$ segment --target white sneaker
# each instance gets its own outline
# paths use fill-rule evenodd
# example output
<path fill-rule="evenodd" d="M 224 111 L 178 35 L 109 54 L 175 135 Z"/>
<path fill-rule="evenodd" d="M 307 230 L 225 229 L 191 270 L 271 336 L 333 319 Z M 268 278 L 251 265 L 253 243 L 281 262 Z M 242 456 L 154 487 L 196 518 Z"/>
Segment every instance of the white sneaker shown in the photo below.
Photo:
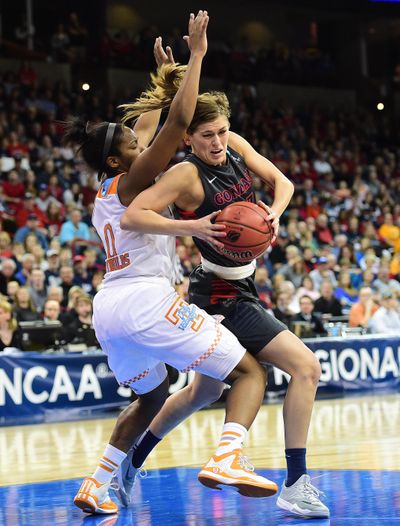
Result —
<path fill-rule="evenodd" d="M 132 491 L 136 481 L 137 476 L 145 477 L 147 473 L 143 467 L 135 468 L 132 464 L 132 458 L 134 450 L 132 447 L 128 452 L 126 457 L 121 464 L 114 475 L 111 482 L 111 487 L 124 508 L 130 505 L 132 498 Z"/>
<path fill-rule="evenodd" d="M 74 504 L 86 513 L 99 514 L 109 514 L 118 513 L 118 505 L 111 501 L 108 491 L 111 484 L 102 484 L 96 481 L 94 478 L 89 477 L 84 479 L 77 494 L 74 499 Z"/>
<path fill-rule="evenodd" d="M 199 481 L 204 485 L 213 489 L 223 489 L 219 486 L 223 485 L 235 488 L 241 495 L 252 497 L 267 497 L 276 494 L 278 490 L 278 486 L 273 482 L 255 473 L 254 468 L 249 462 L 247 457 L 243 456 L 241 450 L 235 450 L 219 456 L 214 455 L 202 469 L 198 476 Z"/>
<path fill-rule="evenodd" d="M 277 500 L 277 506 L 298 516 L 317 518 L 329 518 L 330 512 L 327 506 L 321 502 L 319 497 L 325 495 L 311 484 L 310 475 L 304 474 L 290 487 L 286 487 L 284 482 L 279 496 Z"/>

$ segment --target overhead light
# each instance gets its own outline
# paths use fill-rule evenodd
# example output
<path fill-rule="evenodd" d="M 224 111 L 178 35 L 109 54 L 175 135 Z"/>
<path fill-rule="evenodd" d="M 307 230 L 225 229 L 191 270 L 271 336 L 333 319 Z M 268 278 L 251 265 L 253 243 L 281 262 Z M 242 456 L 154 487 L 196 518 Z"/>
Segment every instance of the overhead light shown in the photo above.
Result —
<path fill-rule="evenodd" d="M 90 90 L 90 84 L 88 83 L 83 83 L 81 87 L 81 88 L 83 91 L 87 91 Z"/>
<path fill-rule="evenodd" d="M 377 103 L 377 110 L 381 111 L 384 110 L 384 104 L 382 102 L 378 102 L 380 103 Z"/>

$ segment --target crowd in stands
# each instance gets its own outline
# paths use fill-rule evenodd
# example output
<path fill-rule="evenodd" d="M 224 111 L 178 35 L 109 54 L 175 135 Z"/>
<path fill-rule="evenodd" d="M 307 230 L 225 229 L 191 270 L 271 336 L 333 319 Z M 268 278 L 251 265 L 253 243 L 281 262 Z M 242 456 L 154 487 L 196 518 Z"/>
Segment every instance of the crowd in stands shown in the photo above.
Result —
<path fill-rule="evenodd" d="M 264 306 L 296 331 L 300 328 L 301 335 L 329 335 L 329 319 L 347 320 L 350 327 L 399 334 L 400 260 L 400 206 L 398 189 L 400 180 L 400 151 L 389 123 L 376 116 L 360 111 L 324 110 L 316 106 L 296 109 L 286 106 L 272 108 L 258 96 L 255 87 L 242 86 L 229 93 L 232 106 L 232 128 L 246 137 L 257 150 L 277 165 L 295 183 L 296 193 L 281 220 L 280 234 L 274 245 L 258 262 L 256 284 Z M 63 126 L 59 123 L 78 113 L 94 120 L 115 120 L 118 101 L 103 100 L 95 94 L 87 98 L 67 91 L 63 85 L 39 84 L 35 75 L 24 75 L 24 68 L 19 76 L 5 71 L 0 78 L 0 348 L 17 346 L 18 323 L 37 320 L 61 320 L 64 330 L 62 341 L 83 341 L 89 345 L 96 345 L 91 324 L 91 299 L 101 285 L 104 272 L 104 257 L 99 240 L 91 224 L 91 212 L 98 185 L 96 175 L 90 172 L 71 149 L 61 145 Z M 177 251 L 182 267 L 181 293 L 186 293 L 189 272 L 201 261 L 192 239 L 184 238 L 177 241 Z M 272 194 L 259 178 L 255 178 L 256 198 L 271 204 Z M 176 162 L 185 154 L 177 152 Z"/>
<path fill-rule="evenodd" d="M 343 76 L 339 75 L 333 59 L 329 53 L 319 48 L 316 36 L 311 34 L 303 46 L 290 46 L 272 36 L 266 45 L 251 45 L 245 35 L 211 40 L 203 69 L 205 76 L 216 77 L 227 82 L 250 82 L 265 81 L 289 84 L 306 85 L 334 86 L 343 84 Z M 16 29 L 14 39 L 20 45 L 25 47 L 28 34 L 33 39 L 35 49 L 50 61 L 68 63 L 73 65 L 85 63 L 99 64 L 103 67 L 129 68 L 147 71 L 153 67 L 152 51 L 155 38 L 164 33 L 155 25 L 146 25 L 139 31 L 116 30 L 107 31 L 100 37 L 93 37 L 97 32 L 90 31 L 77 12 L 71 12 L 65 20 L 55 25 L 48 37 L 36 34 L 33 25 L 28 29 L 25 18 Z M 187 44 L 182 40 L 187 28 L 176 27 L 168 34 L 164 35 L 164 44 L 171 46 L 176 60 L 181 63 L 186 63 L 188 58 Z"/>

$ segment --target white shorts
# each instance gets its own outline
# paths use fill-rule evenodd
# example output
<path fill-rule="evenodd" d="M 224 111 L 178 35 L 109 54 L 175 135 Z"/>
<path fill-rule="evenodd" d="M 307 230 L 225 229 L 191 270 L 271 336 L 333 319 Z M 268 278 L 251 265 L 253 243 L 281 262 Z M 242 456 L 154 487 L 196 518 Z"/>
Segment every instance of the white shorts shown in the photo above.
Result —
<path fill-rule="evenodd" d="M 145 394 L 159 386 L 167 375 L 164 363 L 168 364 L 183 372 L 193 370 L 219 380 L 224 380 L 241 360 L 245 351 L 235 336 L 211 316 L 194 305 L 187 304 L 164 279 L 156 278 L 151 282 L 133 282 L 103 288 L 95 296 L 93 306 L 93 323 L 97 338 L 103 350 L 108 356 L 109 365 L 120 385 L 129 386 L 136 394 Z"/>

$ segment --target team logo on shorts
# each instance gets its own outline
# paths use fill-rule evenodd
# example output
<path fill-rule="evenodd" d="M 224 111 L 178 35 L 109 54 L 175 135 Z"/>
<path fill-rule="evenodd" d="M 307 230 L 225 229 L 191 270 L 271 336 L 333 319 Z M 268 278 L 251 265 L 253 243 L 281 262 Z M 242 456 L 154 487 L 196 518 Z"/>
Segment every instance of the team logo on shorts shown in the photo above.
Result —
<path fill-rule="evenodd" d="M 168 321 L 181 330 L 186 330 L 189 326 L 194 332 L 198 332 L 205 319 L 204 316 L 198 313 L 198 310 L 195 305 L 190 305 L 181 298 L 178 297 L 168 311 L 165 317 Z"/>

